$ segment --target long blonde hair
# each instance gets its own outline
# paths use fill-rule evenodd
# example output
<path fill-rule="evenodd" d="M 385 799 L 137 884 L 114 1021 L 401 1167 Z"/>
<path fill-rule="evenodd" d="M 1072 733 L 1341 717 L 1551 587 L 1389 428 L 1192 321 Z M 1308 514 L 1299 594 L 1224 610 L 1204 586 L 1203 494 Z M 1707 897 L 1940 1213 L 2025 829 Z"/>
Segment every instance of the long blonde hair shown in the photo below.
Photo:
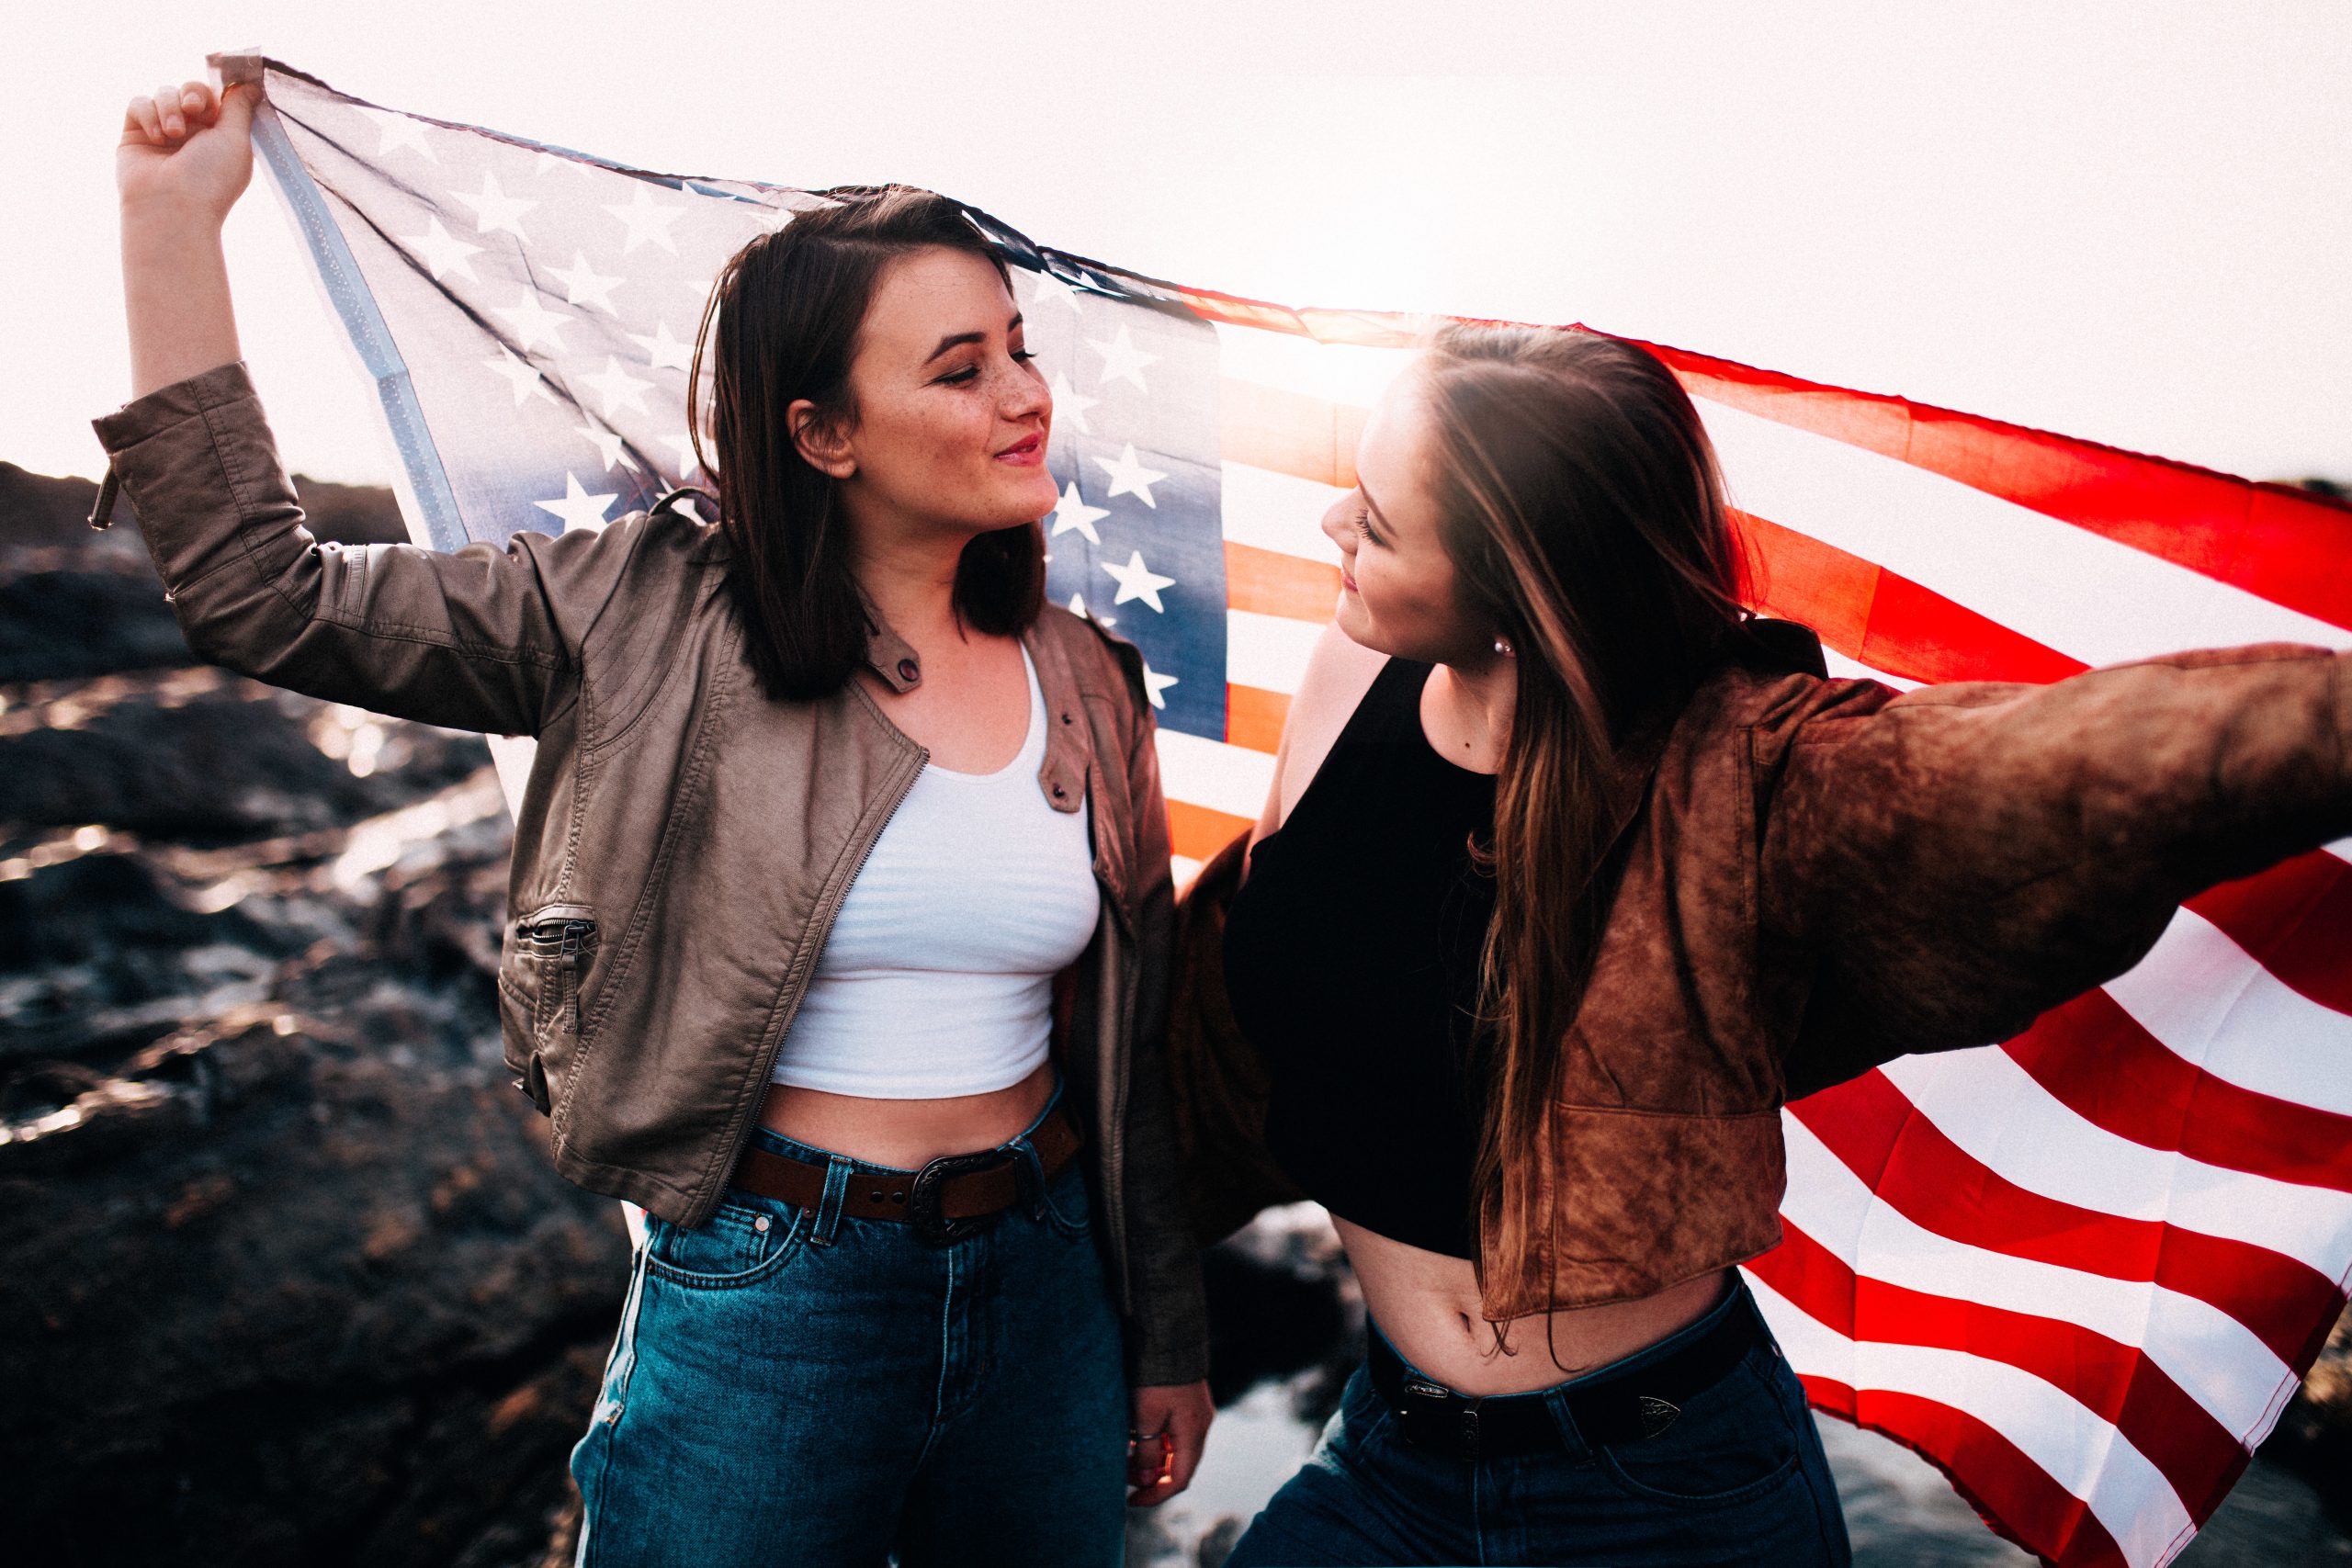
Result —
<path fill-rule="evenodd" d="M 1530 1202 L 1533 1183 L 1505 1183 L 1504 1168 L 1539 1156 L 1547 1105 L 1623 865 L 1612 851 L 1633 804 L 1616 788 L 1621 760 L 1635 734 L 1669 721 L 1742 625 L 1743 566 L 1713 450 L 1690 400 L 1667 367 L 1636 344 L 1577 331 L 1455 325 L 1440 333 L 1420 367 L 1434 423 L 1440 530 L 1471 614 L 1485 616 L 1515 647 L 1516 705 L 1498 782 L 1492 845 L 1475 848 L 1496 876 L 1496 909 L 1481 960 L 1481 1022 L 1465 1077 L 1483 1101 L 1472 1182 L 1473 1234 L 1498 1242 L 1500 1257 L 1523 1258 L 1544 1221 Z"/>

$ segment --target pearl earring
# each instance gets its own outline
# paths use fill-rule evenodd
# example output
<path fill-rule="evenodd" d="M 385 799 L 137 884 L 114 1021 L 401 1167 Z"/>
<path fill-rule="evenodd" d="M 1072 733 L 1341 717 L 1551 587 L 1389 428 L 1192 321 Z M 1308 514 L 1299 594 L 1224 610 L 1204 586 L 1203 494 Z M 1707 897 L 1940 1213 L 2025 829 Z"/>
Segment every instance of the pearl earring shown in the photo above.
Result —
<path fill-rule="evenodd" d="M 1504 657 L 1515 657 L 1515 649 L 1507 637 L 1498 636 L 1494 641 L 1493 649 L 1497 655 Z"/>

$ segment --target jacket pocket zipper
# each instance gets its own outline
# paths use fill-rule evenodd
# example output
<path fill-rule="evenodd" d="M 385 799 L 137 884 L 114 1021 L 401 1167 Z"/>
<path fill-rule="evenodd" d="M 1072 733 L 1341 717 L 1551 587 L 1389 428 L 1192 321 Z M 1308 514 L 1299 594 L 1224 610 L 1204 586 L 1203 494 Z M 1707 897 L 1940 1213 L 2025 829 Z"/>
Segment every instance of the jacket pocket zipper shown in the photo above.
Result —
<path fill-rule="evenodd" d="M 596 931 L 595 921 L 575 917 L 551 917 L 526 923 L 525 931 L 537 952 L 559 959 L 571 1032 L 576 1038 L 581 1029 L 579 973 L 585 945 Z"/>

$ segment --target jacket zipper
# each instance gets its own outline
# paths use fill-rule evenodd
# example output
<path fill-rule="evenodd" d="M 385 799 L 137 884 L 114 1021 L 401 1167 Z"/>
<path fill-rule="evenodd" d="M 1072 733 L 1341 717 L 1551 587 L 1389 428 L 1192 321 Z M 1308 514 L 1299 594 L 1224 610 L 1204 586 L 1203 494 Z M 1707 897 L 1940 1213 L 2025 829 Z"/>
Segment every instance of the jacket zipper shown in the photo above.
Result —
<path fill-rule="evenodd" d="M 787 980 L 784 1018 L 773 1045 L 762 1051 L 755 1081 L 763 1084 L 773 1071 L 774 1062 L 815 970 L 816 960 L 854 881 L 930 759 L 928 749 L 918 747 L 914 764 L 898 784 L 880 823 L 867 840 L 849 875 L 842 878 L 807 928 L 814 942 L 803 938 L 797 970 Z M 757 1120 L 762 1099 L 754 1096 L 731 1134 L 721 1172 L 721 1187 L 739 1161 Z"/>

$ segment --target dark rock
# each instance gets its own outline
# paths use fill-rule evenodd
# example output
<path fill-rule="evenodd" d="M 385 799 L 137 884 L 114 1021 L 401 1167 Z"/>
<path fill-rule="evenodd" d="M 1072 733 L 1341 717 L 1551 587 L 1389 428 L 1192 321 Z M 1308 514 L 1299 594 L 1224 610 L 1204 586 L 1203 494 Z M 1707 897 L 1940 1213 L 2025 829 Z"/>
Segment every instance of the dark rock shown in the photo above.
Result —
<path fill-rule="evenodd" d="M 2313 1484 L 2338 1527 L 2352 1534 L 2352 1307 L 2339 1318 L 2324 1348 L 2261 1451 L 2263 1459 L 2282 1464 L 2304 1476 Z"/>
<path fill-rule="evenodd" d="M 584 1427 L 625 1285 L 628 1247 L 617 1207 L 553 1176 L 543 1119 L 507 1087 L 498 1043 L 493 976 L 511 830 L 480 739 L 340 709 L 196 666 L 123 628 L 170 626 L 135 535 L 94 535 L 0 528 L 0 660 L 30 649 L 10 671 L 110 671 L 0 687 L 0 1378 L 10 1416 L 0 1427 L 0 1532 L 13 1560 L 105 1564 L 192 1561 L 516 1568 L 567 1562 L 578 1511 L 563 1461 Z M 82 611 L 144 572 L 154 604 L 103 626 Z M 25 605 L 85 591 L 80 609 L 42 619 Z M 19 495 L 30 478 L 0 472 L 0 522 Z M 73 663 L 74 638 L 103 644 L 101 658 Z"/>
<path fill-rule="evenodd" d="M 137 530 L 134 511 L 125 501 L 111 529 L 94 533 L 85 523 L 97 489 L 92 480 L 42 477 L 0 462 L 0 684 L 71 679 L 194 662 Z M 295 481 L 311 533 L 323 539 L 353 544 L 403 542 L 408 538 L 390 492 L 379 487 L 341 485 L 299 478 Z"/>
<path fill-rule="evenodd" d="M 193 843 L 231 842 L 329 828 L 385 811 L 464 778 L 481 766 L 487 753 L 480 739 L 334 707 L 206 667 L 164 674 L 119 675 L 22 689 L 0 717 L 0 833 L 28 834 L 45 829 L 98 822 L 141 836 Z M 364 776 L 350 765 L 359 745 L 368 748 Z"/>
<path fill-rule="evenodd" d="M 1292 1258 L 1266 1258 L 1230 1242 L 1210 1249 L 1203 1258 L 1211 1325 L 1211 1394 L 1217 1405 L 1228 1404 L 1261 1381 L 1287 1378 L 1324 1359 L 1348 1335 L 1348 1316 L 1339 1279 L 1317 1260 Z"/>
<path fill-rule="evenodd" d="M 0 580 L 0 684 L 100 675 L 114 671 L 188 664 L 195 660 L 153 572 L 53 570 L 27 571 Z"/>

